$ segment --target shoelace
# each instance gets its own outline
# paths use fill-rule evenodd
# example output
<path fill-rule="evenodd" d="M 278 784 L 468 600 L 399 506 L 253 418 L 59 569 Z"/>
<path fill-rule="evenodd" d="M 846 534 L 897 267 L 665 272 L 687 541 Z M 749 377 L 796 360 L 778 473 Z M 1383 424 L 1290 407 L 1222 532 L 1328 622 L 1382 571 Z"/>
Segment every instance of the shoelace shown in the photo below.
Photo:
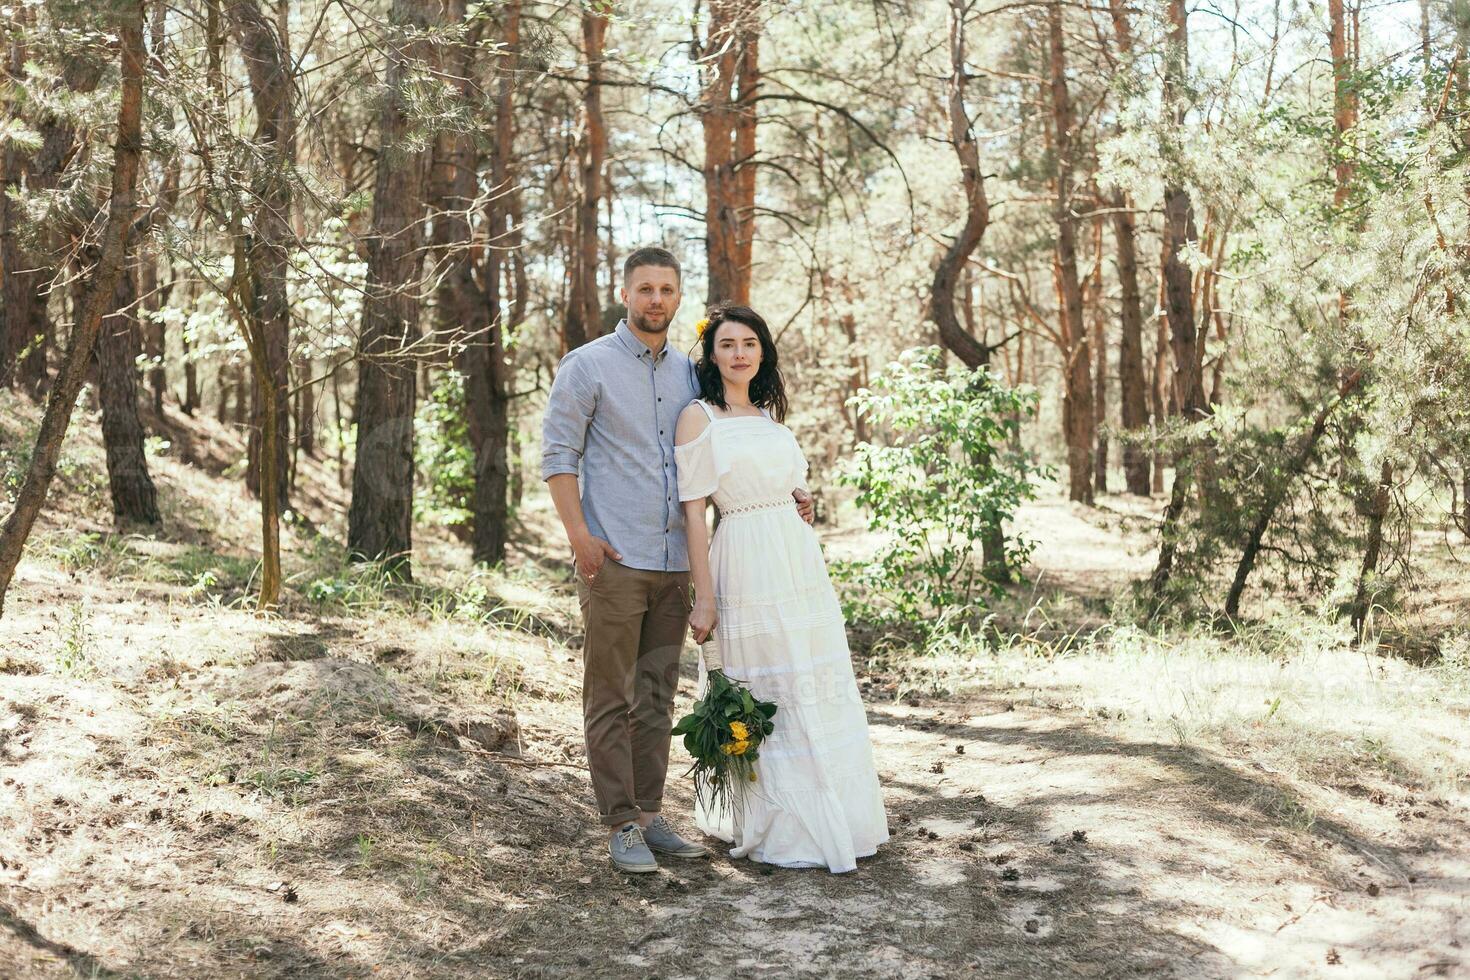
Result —
<path fill-rule="evenodd" d="M 635 824 L 631 824 L 620 832 L 619 837 L 621 845 L 626 850 L 631 848 L 637 843 L 643 843 L 643 836 L 641 828 Z"/>

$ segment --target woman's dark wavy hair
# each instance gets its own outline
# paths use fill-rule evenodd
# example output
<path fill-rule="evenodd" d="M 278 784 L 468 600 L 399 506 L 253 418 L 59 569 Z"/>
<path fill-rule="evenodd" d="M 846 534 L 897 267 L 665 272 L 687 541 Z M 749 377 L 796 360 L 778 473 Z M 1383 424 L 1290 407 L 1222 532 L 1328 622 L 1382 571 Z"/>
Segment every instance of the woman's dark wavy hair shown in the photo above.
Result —
<path fill-rule="evenodd" d="M 762 351 L 761 363 L 749 386 L 749 395 L 754 406 L 767 409 L 777 421 L 784 421 L 788 407 L 783 377 L 779 368 L 776 346 L 765 320 L 748 306 L 726 303 L 711 307 L 707 313 L 709 321 L 700 341 L 701 354 L 695 365 L 701 398 L 707 402 L 728 410 L 725 400 L 724 382 L 713 356 L 717 329 L 725 322 L 737 322 L 751 328 L 758 338 Z"/>

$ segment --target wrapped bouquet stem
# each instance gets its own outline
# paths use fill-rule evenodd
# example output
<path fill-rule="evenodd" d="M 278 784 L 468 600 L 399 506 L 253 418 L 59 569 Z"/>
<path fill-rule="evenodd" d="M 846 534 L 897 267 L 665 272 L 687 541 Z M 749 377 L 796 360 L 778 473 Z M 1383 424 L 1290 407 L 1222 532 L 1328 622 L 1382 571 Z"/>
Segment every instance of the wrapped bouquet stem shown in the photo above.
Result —
<path fill-rule="evenodd" d="M 687 774 L 694 777 L 696 797 L 701 806 L 711 810 L 729 807 L 749 783 L 757 780 L 753 765 L 757 759 L 761 742 L 774 731 L 775 703 L 756 699 L 744 683 L 726 676 L 717 643 L 712 635 L 700 648 L 706 670 L 706 684 L 703 696 L 672 730 L 672 735 L 683 735 L 685 748 L 695 761 Z"/>

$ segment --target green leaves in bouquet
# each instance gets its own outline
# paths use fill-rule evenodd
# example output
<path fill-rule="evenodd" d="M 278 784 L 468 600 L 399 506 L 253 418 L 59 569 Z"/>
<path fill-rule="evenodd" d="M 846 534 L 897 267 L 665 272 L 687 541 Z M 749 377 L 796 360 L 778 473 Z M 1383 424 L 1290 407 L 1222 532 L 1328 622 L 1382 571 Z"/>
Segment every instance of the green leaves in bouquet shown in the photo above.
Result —
<path fill-rule="evenodd" d="M 685 748 L 694 760 L 688 774 L 694 776 L 696 797 L 707 808 L 730 803 L 756 777 L 752 765 L 759 757 L 758 748 L 762 740 L 773 732 L 777 704 L 757 700 L 741 682 L 729 678 L 721 671 L 711 671 L 707 676 L 707 694 L 672 728 L 672 734 L 682 735 Z M 726 751 L 731 746 L 737 747 L 738 751 Z"/>

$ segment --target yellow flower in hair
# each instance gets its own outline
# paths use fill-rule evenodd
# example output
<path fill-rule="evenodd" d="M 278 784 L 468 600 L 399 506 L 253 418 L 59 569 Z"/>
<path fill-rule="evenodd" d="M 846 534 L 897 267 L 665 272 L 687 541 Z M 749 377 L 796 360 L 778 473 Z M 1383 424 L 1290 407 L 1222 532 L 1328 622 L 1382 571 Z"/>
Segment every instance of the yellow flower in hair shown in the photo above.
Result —
<path fill-rule="evenodd" d="M 706 317 L 699 320 L 696 324 L 697 334 L 701 339 L 710 322 L 710 318 Z"/>

